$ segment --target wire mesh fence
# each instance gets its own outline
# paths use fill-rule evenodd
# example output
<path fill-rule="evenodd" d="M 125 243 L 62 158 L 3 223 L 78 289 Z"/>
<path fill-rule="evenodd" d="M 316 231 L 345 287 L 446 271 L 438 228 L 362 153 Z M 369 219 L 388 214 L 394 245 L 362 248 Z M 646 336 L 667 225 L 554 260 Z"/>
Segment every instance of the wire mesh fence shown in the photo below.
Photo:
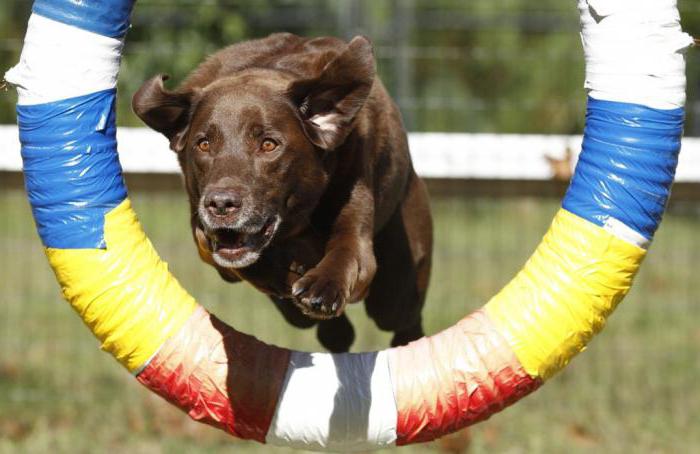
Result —
<path fill-rule="evenodd" d="M 700 370 L 697 347 L 700 336 L 694 314 L 700 284 L 694 277 L 700 253 L 693 243 L 700 224 L 698 205 L 674 206 L 657 235 L 656 242 L 629 297 L 584 354 L 534 396 L 471 430 L 474 451 L 502 451 L 581 452 L 596 448 L 610 452 L 629 452 L 630 448 L 646 452 L 691 452 L 700 440 L 697 419 L 700 409 L 700 392 L 696 385 Z M 234 446 L 254 452 L 269 452 L 268 448 L 236 443 L 208 428 L 198 426 L 139 386 L 113 359 L 99 351 L 98 344 L 61 297 L 37 237 L 22 189 L 1 191 L 0 252 L 3 302 L 0 320 L 0 452 L 92 452 L 110 449 L 120 452 L 222 452 Z M 431 202 L 436 223 L 435 267 L 424 315 L 427 333 L 436 333 L 487 301 L 514 275 L 537 244 L 559 203 L 555 198 L 467 198 L 458 194 L 436 198 Z M 225 284 L 213 269 L 199 261 L 190 237 L 186 202 L 181 191 L 132 191 L 135 207 L 151 240 L 180 281 L 202 304 L 235 326 L 267 342 L 303 350 L 320 350 L 312 330 L 299 330 L 287 325 L 265 297 L 245 284 Z M 347 310 L 358 332 L 354 352 L 387 347 L 390 335 L 379 331 L 357 305 Z M 440 445 L 402 449 L 417 453 Z"/>
<path fill-rule="evenodd" d="M 452 0 L 237 0 L 175 1 L 143 0 L 133 14 L 133 27 L 129 33 L 120 81 L 122 96 L 119 106 L 120 123 L 128 125 L 140 124 L 129 108 L 130 97 L 148 76 L 158 73 L 169 73 L 177 83 L 206 56 L 224 46 L 248 38 L 261 37 L 273 32 L 286 31 L 308 36 L 333 35 L 348 39 L 357 34 L 366 34 L 374 42 L 380 75 L 402 110 L 408 129 L 418 131 L 553 133 L 568 134 L 581 132 L 585 97 L 581 96 L 583 69 L 576 10 L 572 2 L 520 0 L 497 2 L 482 0 L 459 1 Z M 24 24 L 32 3 L 26 0 L 6 0 L 0 14 L 0 67 L 8 67 L 19 57 Z M 697 94 L 700 65 L 692 58 L 689 65 L 690 76 L 687 134 L 700 136 L 700 101 Z M 680 0 L 679 5 L 685 28 L 692 33 L 700 34 L 700 7 L 692 0 Z M 1 96 L 0 123 L 13 122 L 12 96 Z"/>

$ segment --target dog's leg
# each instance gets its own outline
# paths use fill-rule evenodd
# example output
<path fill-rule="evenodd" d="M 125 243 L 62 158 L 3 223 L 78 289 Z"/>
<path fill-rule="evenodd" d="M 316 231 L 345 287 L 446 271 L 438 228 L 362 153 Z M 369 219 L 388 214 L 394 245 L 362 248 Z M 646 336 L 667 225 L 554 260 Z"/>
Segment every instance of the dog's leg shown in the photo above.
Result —
<path fill-rule="evenodd" d="M 370 189 L 362 180 L 358 180 L 349 190 L 347 202 L 343 205 L 334 223 L 330 237 L 326 245 L 325 255 L 317 265 L 293 284 L 292 293 L 295 301 L 302 311 L 311 317 L 319 319 L 330 319 L 342 313 L 346 303 L 362 300 L 366 295 L 376 271 L 376 262 L 373 249 L 374 198 Z"/>
<path fill-rule="evenodd" d="M 317 331 L 317 338 L 323 347 L 332 353 L 340 353 L 347 352 L 354 341 L 355 337 L 355 333 L 352 325 L 346 315 L 342 314 L 338 317 L 332 319 L 319 321 L 308 317 L 301 312 L 291 300 L 279 298 L 270 297 L 273 302 L 288 323 L 297 328 L 307 329 L 318 324 Z"/>
<path fill-rule="evenodd" d="M 335 318 L 320 321 L 317 330 L 317 337 L 320 343 L 331 353 L 342 353 L 347 352 L 354 341 L 355 337 L 354 329 L 345 313 Z"/>
<path fill-rule="evenodd" d="M 295 304 L 291 301 L 292 300 L 274 297 L 269 297 L 288 323 L 295 327 L 305 329 L 309 328 L 317 324 L 319 321 L 305 316 Z"/>
<path fill-rule="evenodd" d="M 404 345 L 423 336 L 422 318 L 421 314 L 425 299 L 430 276 L 432 249 L 432 226 L 426 190 L 422 181 L 412 174 L 407 196 L 387 224 L 375 238 L 375 254 L 378 265 L 378 270 L 370 288 L 369 294 L 365 301 L 367 314 L 372 318 L 380 329 L 395 332 L 391 342 L 392 346 Z"/>

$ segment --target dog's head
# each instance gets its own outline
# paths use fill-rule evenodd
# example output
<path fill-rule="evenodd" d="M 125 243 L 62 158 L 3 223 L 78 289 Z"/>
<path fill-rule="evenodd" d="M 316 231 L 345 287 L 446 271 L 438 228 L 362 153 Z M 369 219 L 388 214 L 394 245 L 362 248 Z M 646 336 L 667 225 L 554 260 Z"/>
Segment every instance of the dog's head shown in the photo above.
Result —
<path fill-rule="evenodd" d="M 265 248 L 276 238 L 291 235 L 306 227 L 310 216 L 328 184 L 327 156 L 344 143 L 353 128 L 354 120 L 368 97 L 374 80 L 375 66 L 370 43 L 366 38 L 357 37 L 341 52 L 323 62 L 317 76 L 301 80 L 287 71 L 250 68 L 227 77 L 219 78 L 202 87 L 169 91 L 162 86 L 166 76 L 157 76 L 144 83 L 133 98 L 133 110 L 149 126 L 167 137 L 181 164 L 191 205 L 193 231 L 200 250 L 211 256 L 215 263 L 226 268 L 244 268 L 256 262 Z"/>

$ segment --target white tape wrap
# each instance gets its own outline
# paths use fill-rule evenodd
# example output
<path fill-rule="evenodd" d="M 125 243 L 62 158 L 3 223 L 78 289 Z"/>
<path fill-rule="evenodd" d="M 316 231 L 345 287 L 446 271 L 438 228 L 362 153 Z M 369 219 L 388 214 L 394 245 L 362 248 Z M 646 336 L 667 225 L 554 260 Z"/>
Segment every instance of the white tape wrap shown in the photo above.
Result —
<path fill-rule="evenodd" d="M 684 52 L 693 42 L 692 38 L 681 30 L 679 14 L 676 5 L 676 0 L 577 0 L 583 26 L 581 34 L 586 60 L 586 74 L 585 87 L 594 99 L 640 104 L 659 109 L 672 109 L 682 107 L 685 102 L 685 75 Z"/>
<path fill-rule="evenodd" d="M 35 105 L 84 95 L 116 87 L 123 40 L 107 37 L 55 21 L 33 13 L 30 18 L 22 52 L 19 63 L 5 74 L 5 79 L 17 88 L 20 105 Z"/>
<path fill-rule="evenodd" d="M 266 442 L 275 445 L 321 450 L 338 450 L 347 451 L 372 450 L 393 445 L 396 439 L 397 410 L 385 351 L 357 354 L 334 354 L 293 352 L 275 415 L 268 431 Z"/>

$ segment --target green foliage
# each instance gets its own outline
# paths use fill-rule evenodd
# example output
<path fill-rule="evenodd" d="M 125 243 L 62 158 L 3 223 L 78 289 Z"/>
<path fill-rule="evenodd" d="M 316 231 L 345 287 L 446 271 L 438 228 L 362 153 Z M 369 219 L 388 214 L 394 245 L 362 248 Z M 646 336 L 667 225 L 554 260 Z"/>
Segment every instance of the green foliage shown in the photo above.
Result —
<path fill-rule="evenodd" d="M 3 7 L 0 7 L 0 81 L 5 71 L 19 60 L 24 33 L 31 6 L 30 2 L 19 0 L 4 0 Z M 14 108 L 16 101 L 16 93 L 12 90 L 0 90 L 0 124 L 15 123 L 15 117 Z"/>
<path fill-rule="evenodd" d="M 540 133 L 574 133 L 582 131 L 585 94 L 582 89 L 583 67 L 576 9 L 573 4 L 554 0 L 352 0 L 140 0 L 135 8 L 120 75 L 118 112 L 121 125 L 141 125 L 130 109 L 130 98 L 144 80 L 157 73 L 170 73 L 173 86 L 208 55 L 229 44 L 279 31 L 288 31 L 309 36 L 332 34 L 347 38 L 362 32 L 374 41 L 381 76 L 404 113 L 407 125 L 411 130 Z M 17 62 L 30 5 L 28 0 L 5 0 L 5 7 L 0 8 L 0 71 Z M 689 95 L 687 133 L 700 136 L 700 59 L 694 50 L 688 59 Z M 684 29 L 700 36 L 700 9 L 694 0 L 679 0 Z M 0 123 L 14 123 L 14 94 L 12 90 L 0 95 Z"/>

